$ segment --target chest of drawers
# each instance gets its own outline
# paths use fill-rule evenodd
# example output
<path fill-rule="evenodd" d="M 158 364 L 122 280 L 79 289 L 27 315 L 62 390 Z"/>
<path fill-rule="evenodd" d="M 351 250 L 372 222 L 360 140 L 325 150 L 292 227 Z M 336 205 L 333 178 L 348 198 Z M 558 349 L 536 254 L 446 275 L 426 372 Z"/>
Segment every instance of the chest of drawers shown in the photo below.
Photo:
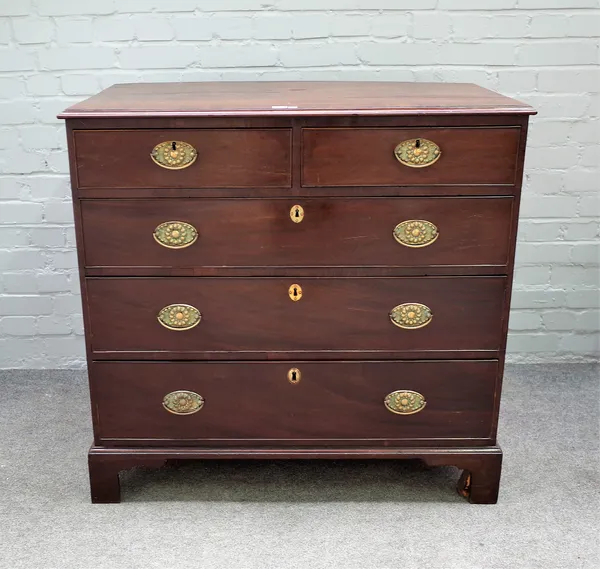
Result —
<path fill-rule="evenodd" d="M 453 465 L 464 471 L 458 487 L 472 502 L 491 503 L 497 500 L 502 454 L 496 439 L 527 125 L 531 107 L 473 85 L 380 83 L 291 83 L 120 84 L 66 110 L 60 117 L 66 119 L 81 282 L 94 433 L 89 462 L 92 501 L 113 503 L 120 500 L 119 472 L 139 465 L 156 467 L 171 459 L 252 458 L 419 458 L 431 465 Z"/>

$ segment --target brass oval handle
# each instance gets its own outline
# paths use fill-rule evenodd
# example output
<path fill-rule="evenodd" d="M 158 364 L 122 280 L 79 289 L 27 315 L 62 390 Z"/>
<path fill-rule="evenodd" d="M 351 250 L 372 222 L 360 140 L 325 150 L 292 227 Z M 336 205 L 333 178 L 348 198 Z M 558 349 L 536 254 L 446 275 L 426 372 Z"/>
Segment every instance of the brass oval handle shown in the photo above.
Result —
<path fill-rule="evenodd" d="M 288 381 L 292 384 L 296 384 L 300 382 L 302 374 L 298 368 L 292 368 L 287 372 L 287 377 Z"/>
<path fill-rule="evenodd" d="M 393 234 L 396 241 L 404 246 L 414 248 L 419 248 L 428 246 L 435 242 L 439 236 L 439 231 L 436 225 L 426 220 L 407 220 L 398 224 L 394 229 Z"/>
<path fill-rule="evenodd" d="M 397 306 L 392 309 L 389 314 L 391 322 L 398 327 L 405 329 L 417 329 L 427 326 L 432 320 L 433 314 L 430 308 L 423 304 L 417 303 L 405 303 Z"/>
<path fill-rule="evenodd" d="M 291 220 L 295 223 L 299 223 L 303 220 L 305 213 L 303 207 L 299 205 L 294 205 L 290 210 L 290 216 Z"/>
<path fill-rule="evenodd" d="M 167 221 L 157 226 L 154 231 L 153 236 L 156 242 L 164 247 L 172 249 L 182 249 L 191 246 L 198 238 L 198 232 L 194 226 L 186 222 L 180 221 Z"/>
<path fill-rule="evenodd" d="M 296 284 L 292 284 L 289 288 L 288 290 L 288 294 L 291 300 L 295 302 L 299 301 L 302 297 L 303 293 L 302 287 L 300 285 Z"/>
<path fill-rule="evenodd" d="M 442 152 L 439 146 L 435 143 L 429 140 L 422 138 L 416 138 L 403 141 L 394 148 L 394 154 L 399 162 L 406 166 L 416 168 L 421 168 L 430 166 L 437 162 L 441 156 Z"/>
<path fill-rule="evenodd" d="M 163 407 L 169 412 L 178 415 L 190 415 L 196 413 L 202 409 L 204 405 L 204 398 L 200 395 L 192 391 L 183 390 L 179 390 L 166 394 L 163 399 Z"/>
<path fill-rule="evenodd" d="M 188 330 L 195 327 L 200 323 L 202 316 L 198 309 L 188 304 L 171 304 L 161 309 L 157 317 L 160 324 L 170 330 L 179 331 Z"/>
<path fill-rule="evenodd" d="M 183 141 L 166 141 L 156 145 L 153 149 L 150 155 L 153 161 L 160 167 L 172 170 L 178 170 L 186 168 L 192 165 L 197 160 L 197 150 L 190 144 Z"/>
<path fill-rule="evenodd" d="M 409 415 L 417 413 L 423 410 L 426 405 L 426 401 L 423 395 L 417 392 L 409 390 L 398 390 L 387 395 L 384 400 L 385 407 L 392 413 L 403 415 Z"/>

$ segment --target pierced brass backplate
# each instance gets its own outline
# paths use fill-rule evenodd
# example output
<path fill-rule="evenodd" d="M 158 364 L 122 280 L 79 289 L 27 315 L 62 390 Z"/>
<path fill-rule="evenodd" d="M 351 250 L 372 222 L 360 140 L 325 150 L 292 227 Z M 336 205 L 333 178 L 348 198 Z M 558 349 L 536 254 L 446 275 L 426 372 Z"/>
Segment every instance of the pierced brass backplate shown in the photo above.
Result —
<path fill-rule="evenodd" d="M 151 153 L 152 160 L 158 165 L 164 168 L 172 170 L 178 170 L 186 168 L 192 165 L 197 160 L 197 151 L 191 144 L 181 141 L 168 141 L 157 144 L 153 149 Z"/>
<path fill-rule="evenodd" d="M 289 296 L 291 300 L 295 302 L 300 300 L 302 297 L 303 293 L 302 288 L 299 284 L 293 284 L 289 287 L 288 292 Z"/>
<path fill-rule="evenodd" d="M 395 307 L 391 310 L 389 315 L 392 323 L 397 326 L 404 329 L 417 329 L 427 326 L 431 321 L 433 317 L 431 309 L 424 304 L 416 303 L 405 303 Z"/>
<path fill-rule="evenodd" d="M 160 324 L 170 330 L 179 331 L 188 330 L 198 325 L 201 320 L 201 313 L 193 306 L 185 304 L 172 304 L 165 307 L 159 312 L 157 317 Z"/>
<path fill-rule="evenodd" d="M 403 415 L 409 415 L 417 413 L 425 409 L 426 403 L 424 396 L 418 392 L 407 390 L 398 390 L 387 395 L 384 400 L 385 407 L 392 413 Z"/>
<path fill-rule="evenodd" d="M 201 410 L 204 405 L 204 398 L 195 392 L 184 390 L 178 390 L 165 395 L 163 399 L 163 407 L 171 413 L 178 415 L 191 415 Z"/>
<path fill-rule="evenodd" d="M 195 227 L 188 223 L 180 221 L 166 221 L 155 228 L 153 235 L 155 240 L 164 247 L 172 249 L 183 249 L 195 243 L 198 237 L 198 233 Z"/>
<path fill-rule="evenodd" d="M 299 369 L 297 368 L 292 368 L 288 371 L 287 375 L 288 381 L 293 384 L 296 384 L 300 382 L 301 378 L 301 373 Z"/>
<path fill-rule="evenodd" d="M 397 225 L 394 229 L 393 234 L 396 241 L 405 246 L 413 248 L 419 248 L 428 246 L 435 242 L 439 236 L 438 228 L 431 222 L 424 220 L 406 220 Z"/>
<path fill-rule="evenodd" d="M 441 156 L 441 149 L 437 144 L 429 140 L 422 138 L 417 138 L 404 141 L 396 146 L 394 153 L 399 162 L 408 167 L 419 168 L 427 167 L 433 165 Z"/>
<path fill-rule="evenodd" d="M 295 223 L 301 223 L 304 218 L 304 210 L 302 206 L 298 205 L 293 205 L 290 211 L 290 216 L 291 220 Z"/>

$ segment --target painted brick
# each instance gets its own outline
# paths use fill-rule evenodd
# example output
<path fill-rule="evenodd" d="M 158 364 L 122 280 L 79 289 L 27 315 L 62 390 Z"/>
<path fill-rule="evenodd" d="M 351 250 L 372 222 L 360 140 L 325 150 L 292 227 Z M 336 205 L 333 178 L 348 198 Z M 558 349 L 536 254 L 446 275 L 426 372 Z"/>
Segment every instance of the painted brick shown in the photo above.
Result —
<path fill-rule="evenodd" d="M 600 287 L 600 275 L 597 267 L 584 267 L 572 265 L 566 266 L 557 265 L 553 267 L 550 282 L 552 286 L 557 287 L 573 288 L 574 286 L 581 287 Z"/>
<path fill-rule="evenodd" d="M 592 243 L 581 243 L 581 242 L 572 246 L 570 256 L 570 261 L 575 264 L 585 265 L 589 268 L 591 266 L 600 264 L 600 242 Z M 597 271 L 597 281 L 600 286 L 600 271 Z"/>
<path fill-rule="evenodd" d="M 63 92 L 67 95 L 90 96 L 96 94 L 100 89 L 99 81 L 97 75 L 85 74 L 74 74 L 70 75 L 64 75 L 61 79 L 61 84 Z"/>
<path fill-rule="evenodd" d="M 2 93 L 2 98 L 6 100 L 19 97 L 23 94 L 24 90 L 23 86 L 23 82 L 17 77 L 0 77 L 0 93 Z"/>
<path fill-rule="evenodd" d="M 114 12 L 116 8 L 116 0 L 78 0 L 75 2 L 64 0 L 44 0 L 38 3 L 38 11 L 40 15 L 56 16 L 73 15 L 77 16 L 86 14 L 93 15 L 110 14 Z M 119 0 L 119 4 L 122 10 L 123 0 Z"/>
<path fill-rule="evenodd" d="M 57 228 L 41 227 L 39 228 L 33 228 L 30 233 L 31 237 L 31 241 L 34 246 L 43 247 L 65 247 L 65 232 L 63 228 Z"/>
<path fill-rule="evenodd" d="M 519 242 L 554 242 L 563 238 L 563 231 L 562 231 L 564 222 L 556 221 L 527 221 L 521 221 L 519 225 Z"/>
<path fill-rule="evenodd" d="M 330 34 L 329 18 L 326 14 L 320 13 L 316 13 L 318 14 L 298 15 L 292 19 L 292 37 L 296 39 L 306 39 L 327 38 Z M 246 23 L 250 23 L 249 19 L 245 19 Z"/>
<path fill-rule="evenodd" d="M 54 95 L 60 91 L 60 78 L 54 75 L 46 73 L 40 73 L 29 77 L 26 81 L 26 87 L 28 94 L 36 96 L 47 96 Z"/>
<path fill-rule="evenodd" d="M 198 52 L 194 46 L 186 46 L 170 45 L 165 47 L 151 46 L 146 46 L 126 48 L 122 49 L 120 54 L 119 59 L 123 68 L 143 69 L 145 68 L 149 69 L 181 67 L 185 67 L 198 61 Z"/>
<path fill-rule="evenodd" d="M 526 218 L 563 218 L 576 217 L 578 209 L 577 199 L 569 196 L 547 196 L 543 197 L 535 196 L 525 196 L 522 201 L 521 210 L 521 217 Z"/>
<path fill-rule="evenodd" d="M 49 254 L 50 264 L 54 269 L 72 269 L 78 266 L 77 260 L 77 256 L 75 251 L 69 251 L 65 252 L 54 252 Z"/>
<path fill-rule="evenodd" d="M 205 15 L 200 16 L 195 18 L 181 17 L 172 18 L 172 24 L 177 40 L 183 40 L 196 41 L 209 40 L 212 38 L 213 32 L 209 17 Z"/>
<path fill-rule="evenodd" d="M 11 316 L 47 315 L 52 313 L 53 305 L 52 297 L 46 296 L 24 296 L 8 295 L 0 297 L 0 315 Z"/>
<path fill-rule="evenodd" d="M 460 65 L 512 65 L 515 61 L 515 51 L 513 45 L 502 43 L 481 43 L 477 44 L 465 43 L 451 43 L 443 46 L 439 51 L 439 62 L 443 64 Z"/>
<path fill-rule="evenodd" d="M 600 222 L 596 221 L 591 221 L 589 222 L 573 222 L 565 224 L 564 239 L 572 241 L 592 240 L 600 237 Z"/>
<path fill-rule="evenodd" d="M 525 330 L 538 330 L 541 324 L 541 316 L 539 313 L 532 311 L 523 311 L 513 310 L 510 315 L 509 325 L 509 329 L 518 331 Z"/>
<path fill-rule="evenodd" d="M 585 14 L 576 14 L 569 16 L 568 25 L 566 36 L 583 37 L 581 38 L 590 37 L 597 37 L 600 29 L 600 14 L 596 13 L 592 14 L 587 13 Z"/>
<path fill-rule="evenodd" d="M 54 149 L 60 146 L 60 139 L 62 138 L 62 134 L 55 126 L 43 126 L 29 126 L 18 128 L 17 132 L 23 146 L 28 149 Z"/>
<path fill-rule="evenodd" d="M 539 13 L 533 13 L 531 21 L 528 35 L 535 38 L 557 38 L 564 37 L 567 31 L 568 19 L 566 14 L 549 14 L 541 12 Z"/>
<path fill-rule="evenodd" d="M 135 16 L 132 21 L 137 39 L 141 41 L 162 41 L 169 40 L 174 38 L 175 33 L 168 19 L 162 16 Z"/>
<path fill-rule="evenodd" d="M 22 202 L 20 203 L 14 203 L 10 202 L 2 203 L 1 203 L 0 212 L 0 223 L 5 224 L 34 224 L 41 223 L 43 218 L 43 204 Z"/>
<path fill-rule="evenodd" d="M 71 285 L 68 274 L 62 273 L 55 274 L 47 273 L 38 273 L 36 277 L 37 288 L 40 293 L 69 292 L 71 289 Z"/>
<path fill-rule="evenodd" d="M 555 310 L 553 311 L 549 311 L 542 314 L 542 320 L 543 324 L 547 330 L 572 330 L 576 328 L 578 315 L 573 312 L 562 310 Z"/>
<path fill-rule="evenodd" d="M 403 38 L 409 33 L 411 22 L 410 15 L 405 13 L 384 13 L 384 14 L 373 16 L 370 20 L 370 32 L 374 37 L 393 38 Z"/>
<path fill-rule="evenodd" d="M 516 354 L 521 353 L 542 353 L 555 352 L 558 350 L 560 335 L 545 332 L 540 334 L 524 333 L 513 333 L 508 336 L 507 346 L 507 350 L 512 353 Z"/>
<path fill-rule="evenodd" d="M 408 65 L 423 64 L 428 62 L 437 57 L 439 49 L 437 45 L 426 43 L 397 43 L 365 42 L 359 44 L 357 52 L 360 59 L 363 63 L 377 65 Z"/>
<path fill-rule="evenodd" d="M 519 266 L 521 265 L 515 267 L 515 278 L 520 285 L 544 285 L 549 281 L 550 275 L 550 266 L 545 266 L 541 265 L 537 266 Z"/>
<path fill-rule="evenodd" d="M 31 104 L 24 101 L 12 101 L 10 102 L 0 102 L 0 124 L 7 125 L 29 123 L 35 122 L 35 112 Z"/>
<path fill-rule="evenodd" d="M 36 319 L 31 316 L 18 316 L 16 317 L 6 317 L 0 318 L 0 333 L 9 336 L 33 336 L 36 332 Z"/>
<path fill-rule="evenodd" d="M 331 19 L 331 36 L 337 37 L 367 36 L 370 34 L 372 18 L 367 17 L 362 14 L 342 14 L 337 15 Z"/>
<path fill-rule="evenodd" d="M 591 196 L 587 197 L 583 197 L 581 200 L 579 209 L 581 217 L 592 217 L 596 218 L 600 216 L 600 198 L 597 196 Z"/>
<path fill-rule="evenodd" d="M 290 15 L 272 14 L 264 13 L 257 14 L 253 22 L 253 38 L 260 40 L 265 40 L 269 39 L 276 40 L 286 40 L 292 38 L 292 27 L 293 19 Z M 334 27 L 337 23 L 338 29 L 331 31 L 339 36 L 350 35 L 356 35 L 348 33 L 348 29 L 352 29 L 350 23 L 345 23 L 349 20 L 356 20 L 361 22 L 365 22 L 364 16 L 352 17 L 347 16 L 334 19 Z M 344 28 L 344 24 L 346 27 L 346 33 L 340 28 Z M 184 22 L 190 22 L 186 18 Z"/>
<path fill-rule="evenodd" d="M 130 19 L 110 17 L 98 17 L 93 22 L 94 37 L 101 41 L 128 41 L 134 39 L 135 35 L 134 26 Z M 193 22 L 187 19 L 185 20 L 192 27 Z"/>
<path fill-rule="evenodd" d="M 517 48 L 517 63 L 521 65 L 531 66 L 550 65 L 555 66 L 560 65 L 593 64 L 597 62 L 598 53 L 598 49 L 597 45 L 589 41 L 572 41 L 568 42 L 564 41 L 558 42 L 525 43 Z"/>
<path fill-rule="evenodd" d="M 6 17 L 9 16 L 25 16 L 29 15 L 32 11 L 32 5 L 31 0 L 20 0 L 17 2 L 2 2 L 2 16 Z"/>
<path fill-rule="evenodd" d="M 539 311 L 543 309 L 554 308 L 565 306 L 568 293 L 562 290 L 552 289 L 527 290 L 517 289 L 513 291 L 511 306 L 512 310 L 519 309 L 537 309 Z"/>
<path fill-rule="evenodd" d="M 37 319 L 37 326 L 39 334 L 44 335 L 63 335 L 70 334 L 72 330 L 70 317 L 50 316 L 42 316 Z"/>
<path fill-rule="evenodd" d="M 2 248 L 25 247 L 30 244 L 29 235 L 28 231 L 25 228 L 0 226 L 0 241 Z M 2 254 L 0 251 L 0 257 Z"/>
<path fill-rule="evenodd" d="M 65 18 L 57 18 L 57 39 L 60 44 L 81 43 L 88 43 L 92 41 L 93 35 L 92 20 L 88 18 L 69 19 Z"/>
<path fill-rule="evenodd" d="M 265 45 L 257 45 L 239 46 L 224 45 L 217 47 L 205 48 L 201 49 L 200 60 L 204 67 L 213 67 L 217 68 L 230 67 L 262 67 L 275 65 L 277 61 L 277 53 L 271 46 Z"/>
<path fill-rule="evenodd" d="M 540 91 L 563 93 L 567 92 L 574 93 L 597 91 L 600 83 L 600 72 L 597 68 L 591 69 L 576 69 L 560 68 L 562 69 L 540 70 L 537 74 L 537 86 Z"/>
<path fill-rule="evenodd" d="M 115 59 L 115 54 L 113 49 L 108 47 L 89 47 L 80 47 L 76 50 L 64 47 L 60 48 L 50 48 L 39 53 L 40 63 L 43 69 L 58 70 L 83 69 L 94 69 L 107 68 L 113 66 Z"/>
<path fill-rule="evenodd" d="M 54 34 L 54 26 L 51 18 L 27 18 L 23 19 L 14 19 L 12 23 L 15 40 L 22 44 L 42 44 L 52 41 Z"/>
<path fill-rule="evenodd" d="M 35 277 L 35 273 L 32 271 L 23 271 L 14 273 L 5 272 L 2 277 L 3 287 L 5 293 L 16 294 L 34 294 L 39 292 L 38 286 Z"/>
<path fill-rule="evenodd" d="M 81 313 L 82 309 L 82 305 L 81 300 L 78 296 L 72 295 L 58 295 L 54 297 L 54 313 L 58 315 L 64 315 L 69 316 L 75 313 L 76 314 Z"/>
<path fill-rule="evenodd" d="M 600 334 L 573 334 L 562 336 L 560 340 L 559 349 L 565 352 L 571 352 L 575 351 L 581 354 L 586 354 L 598 358 L 600 355 Z"/>
<path fill-rule="evenodd" d="M 597 289 L 567 291 L 564 306 L 575 309 L 600 308 L 600 289 L 596 288 Z"/>
<path fill-rule="evenodd" d="M 581 8 L 598 8 L 597 0 L 518 0 L 518 9 L 558 9 Z"/>

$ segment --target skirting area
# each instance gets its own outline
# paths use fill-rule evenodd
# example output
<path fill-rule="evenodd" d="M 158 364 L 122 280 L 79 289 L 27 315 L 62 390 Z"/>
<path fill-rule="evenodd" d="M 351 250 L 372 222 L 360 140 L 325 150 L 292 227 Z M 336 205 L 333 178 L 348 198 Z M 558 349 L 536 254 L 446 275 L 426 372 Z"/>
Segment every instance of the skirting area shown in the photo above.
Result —
<path fill-rule="evenodd" d="M 600 501 L 598 471 L 600 369 L 590 365 L 559 365 L 514 365 L 507 368 L 502 404 L 499 441 L 505 453 L 499 503 L 494 506 L 472 506 L 454 492 L 459 473 L 451 467 L 428 468 L 417 462 L 267 461 L 187 463 L 156 470 L 139 469 L 122 474 L 122 505 L 90 505 L 86 455 L 92 440 L 86 377 L 82 371 L 0 371 L 0 568 L 5 569 L 293 569 L 399 569 L 597 569 Z"/>

